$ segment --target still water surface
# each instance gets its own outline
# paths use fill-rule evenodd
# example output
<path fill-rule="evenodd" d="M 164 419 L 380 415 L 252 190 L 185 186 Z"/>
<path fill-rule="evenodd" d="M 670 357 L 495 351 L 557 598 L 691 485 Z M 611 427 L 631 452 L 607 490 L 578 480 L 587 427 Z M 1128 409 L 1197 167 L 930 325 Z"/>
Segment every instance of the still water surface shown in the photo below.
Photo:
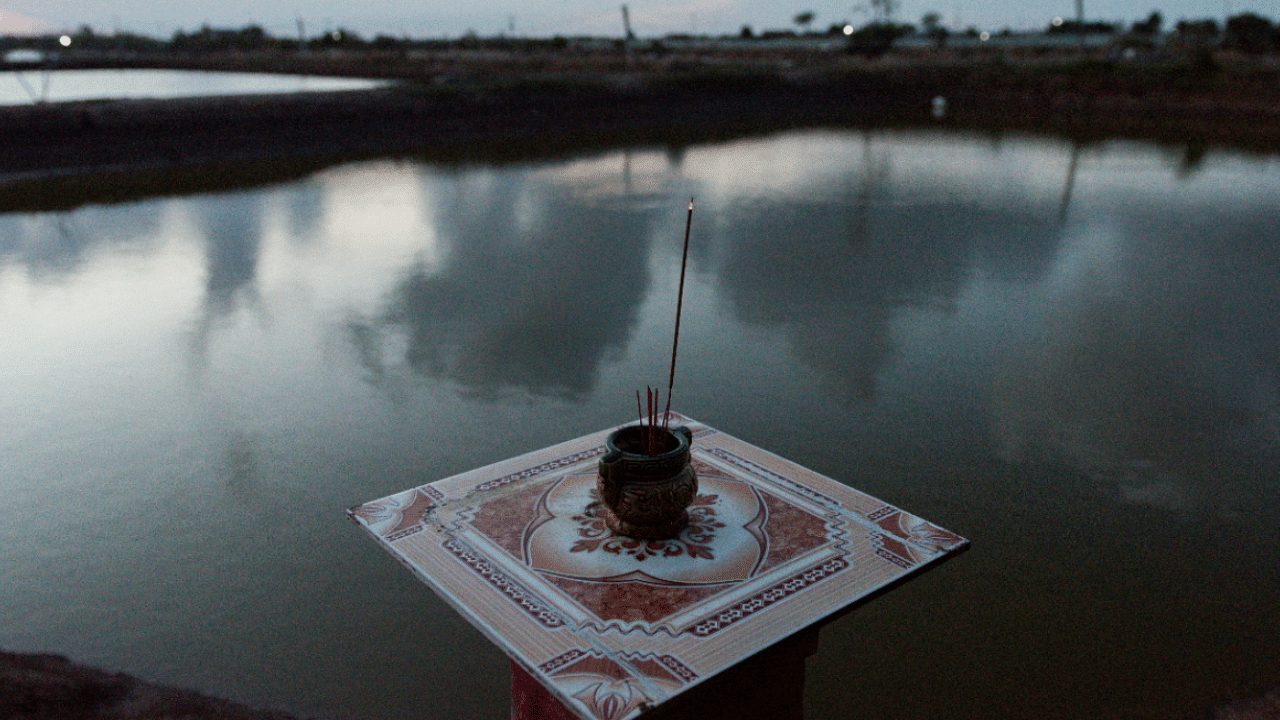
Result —
<path fill-rule="evenodd" d="M 167 99 L 189 97 L 265 94 L 368 89 L 388 84 L 388 82 L 353 78 L 322 77 L 278 74 L 159 70 L 15 70 L 0 72 L 0 105 L 24 105 L 36 102 L 59 102 L 132 98 Z"/>
<path fill-rule="evenodd" d="M 336 719 L 504 717 L 507 675 L 504 656 L 344 519 L 345 507 L 627 420 L 638 388 L 665 380 L 686 201 L 697 198 L 674 407 L 957 531 L 974 541 L 972 551 L 827 628 L 806 690 L 812 718 L 1200 718 L 1215 702 L 1280 685 L 1280 386 L 1280 161 L 1116 143 L 1079 148 L 1050 141 L 904 133 L 807 132 L 672 150 L 644 148 L 493 167 L 388 161 L 340 166 L 282 186 L 0 217 L 0 487 L 7 511 L 0 516 L 0 648 L 49 652 L 255 703 Z"/>

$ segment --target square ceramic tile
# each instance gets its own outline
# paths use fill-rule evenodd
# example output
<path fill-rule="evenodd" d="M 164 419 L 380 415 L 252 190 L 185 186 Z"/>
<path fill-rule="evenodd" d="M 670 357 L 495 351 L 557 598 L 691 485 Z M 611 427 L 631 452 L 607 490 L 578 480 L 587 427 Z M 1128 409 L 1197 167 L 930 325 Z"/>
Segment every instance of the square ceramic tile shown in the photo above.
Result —
<path fill-rule="evenodd" d="M 674 416 L 694 432 L 692 458 L 698 477 L 699 492 L 689 508 L 690 524 L 675 540 L 645 541 L 614 535 L 604 526 L 595 485 L 597 462 L 605 451 L 606 430 L 351 508 L 350 517 L 583 719 L 632 718 L 757 652 L 967 548 L 965 539 L 906 512 L 691 419 Z"/>

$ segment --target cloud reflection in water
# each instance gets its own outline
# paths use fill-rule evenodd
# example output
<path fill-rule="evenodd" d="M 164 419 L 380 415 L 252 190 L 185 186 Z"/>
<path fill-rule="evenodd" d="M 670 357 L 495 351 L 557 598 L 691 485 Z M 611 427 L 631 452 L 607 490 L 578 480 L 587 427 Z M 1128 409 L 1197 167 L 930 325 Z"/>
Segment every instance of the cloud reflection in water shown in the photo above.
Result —
<path fill-rule="evenodd" d="M 1280 226 L 1280 217 L 1243 217 L 1209 226 L 1203 218 L 1183 212 L 1161 218 L 1116 212 L 1107 224 L 1077 226 L 1056 260 L 1055 274 L 1039 285 L 1032 297 L 1040 304 L 1038 336 L 1000 364 L 992 385 L 992 421 L 1001 456 L 1010 462 L 1064 461 L 1113 486 L 1124 500 L 1171 510 L 1234 516 L 1247 495 L 1255 506 L 1263 499 L 1254 492 L 1267 481 L 1258 474 L 1275 459 L 1279 436 L 1276 425 L 1280 335 L 1274 322 L 1280 279 L 1274 271 L 1280 260 L 1276 247 L 1256 242 L 1258 223 Z"/>
<path fill-rule="evenodd" d="M 469 395 L 493 399 L 513 390 L 572 398 L 583 396 L 591 389 L 601 360 L 627 344 L 649 284 L 648 233 L 655 210 L 619 204 L 588 202 L 565 188 L 537 182 L 518 173 L 502 173 L 483 186 L 457 184 L 441 190 L 443 197 L 437 199 L 437 233 L 448 243 L 447 257 L 438 268 L 413 267 L 398 285 L 383 319 L 352 330 L 367 368 L 376 366 L 382 334 L 397 331 L 405 336 L 404 359 L 417 373 L 458 383 Z M 536 197 L 536 212 L 529 209 L 529 195 Z"/>

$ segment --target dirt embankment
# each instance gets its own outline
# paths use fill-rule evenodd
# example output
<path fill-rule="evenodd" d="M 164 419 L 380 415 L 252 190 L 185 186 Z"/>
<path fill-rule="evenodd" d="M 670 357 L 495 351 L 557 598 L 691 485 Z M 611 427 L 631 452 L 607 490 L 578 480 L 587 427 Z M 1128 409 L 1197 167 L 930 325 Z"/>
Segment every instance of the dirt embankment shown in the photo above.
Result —
<path fill-rule="evenodd" d="M 841 57 L 808 62 L 802 57 L 693 57 L 627 62 L 621 57 L 578 61 L 518 54 L 441 54 L 423 58 L 385 57 L 366 58 L 228 57 L 169 63 L 177 66 L 351 74 L 363 66 L 366 75 L 406 80 L 405 86 L 372 91 L 151 101 L 83 102 L 0 108 L 0 176 L 67 174 L 96 170 L 415 154 L 433 157 L 543 154 L 557 150 L 640 142 L 678 144 L 797 127 L 940 127 L 996 133 L 1036 131 L 1086 142 L 1112 137 L 1147 139 L 1185 146 L 1225 145 L 1268 152 L 1280 149 L 1280 70 L 1257 62 L 1197 67 L 1176 59 L 1133 64 L 1100 59 L 1008 62 L 987 57 L 962 61 L 886 60 L 874 63 Z M 945 115 L 932 116 L 935 97 L 946 98 Z"/>
<path fill-rule="evenodd" d="M 155 685 L 123 673 L 111 673 L 77 664 L 57 655 L 0 652 L 0 720 L 298 720 L 292 716 L 281 712 L 259 710 L 185 690 Z"/>

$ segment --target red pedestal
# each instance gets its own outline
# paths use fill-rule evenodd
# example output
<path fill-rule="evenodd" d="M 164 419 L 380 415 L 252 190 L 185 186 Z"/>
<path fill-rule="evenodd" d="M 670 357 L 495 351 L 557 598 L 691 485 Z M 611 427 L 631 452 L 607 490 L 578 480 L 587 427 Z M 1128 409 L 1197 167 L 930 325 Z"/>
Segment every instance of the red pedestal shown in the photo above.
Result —
<path fill-rule="evenodd" d="M 735 720 L 804 720 L 805 661 L 817 650 L 819 628 L 808 628 L 766 649 L 643 715 L 646 720 L 705 720 L 709 718 L 731 718 Z M 541 684 L 516 663 L 512 661 L 511 720 L 581 720 L 562 704 Z"/>

